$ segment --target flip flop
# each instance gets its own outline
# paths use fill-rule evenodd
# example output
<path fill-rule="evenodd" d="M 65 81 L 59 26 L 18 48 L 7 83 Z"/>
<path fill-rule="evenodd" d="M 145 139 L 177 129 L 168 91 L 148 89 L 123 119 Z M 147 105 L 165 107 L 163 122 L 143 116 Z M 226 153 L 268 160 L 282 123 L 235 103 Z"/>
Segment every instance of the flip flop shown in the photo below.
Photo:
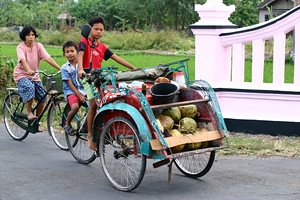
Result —
<path fill-rule="evenodd" d="M 77 133 L 77 131 L 70 125 L 66 126 L 65 125 L 64 129 L 67 134 L 71 136 L 75 136 Z"/>

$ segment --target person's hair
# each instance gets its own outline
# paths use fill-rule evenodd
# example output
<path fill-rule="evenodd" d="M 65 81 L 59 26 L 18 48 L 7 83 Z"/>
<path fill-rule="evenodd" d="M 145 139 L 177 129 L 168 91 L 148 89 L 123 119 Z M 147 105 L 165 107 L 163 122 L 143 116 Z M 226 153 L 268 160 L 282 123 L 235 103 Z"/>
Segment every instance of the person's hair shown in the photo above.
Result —
<path fill-rule="evenodd" d="M 91 27 L 95 24 L 98 23 L 102 23 L 105 29 L 105 22 L 104 18 L 100 17 L 94 17 L 89 20 L 89 24 Z"/>
<path fill-rule="evenodd" d="M 33 27 L 29 26 L 28 27 L 24 27 L 20 33 L 20 35 L 19 35 L 22 40 L 25 41 L 26 41 L 25 37 L 32 31 L 34 34 L 36 39 L 38 36 L 35 29 Z"/>
<path fill-rule="evenodd" d="M 73 41 L 67 41 L 63 46 L 63 53 L 65 53 L 65 48 L 70 47 L 74 46 L 73 47 L 77 50 L 75 51 L 78 51 L 77 46 Z"/>

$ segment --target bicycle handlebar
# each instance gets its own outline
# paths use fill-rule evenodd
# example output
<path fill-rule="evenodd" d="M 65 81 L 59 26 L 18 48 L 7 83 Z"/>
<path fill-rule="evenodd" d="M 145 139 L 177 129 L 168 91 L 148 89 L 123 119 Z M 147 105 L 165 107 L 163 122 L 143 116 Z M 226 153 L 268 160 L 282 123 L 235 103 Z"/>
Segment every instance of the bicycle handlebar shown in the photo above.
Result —
<path fill-rule="evenodd" d="M 53 74 L 48 74 L 45 72 L 40 70 L 36 70 L 38 71 L 35 71 L 35 74 L 32 78 L 32 80 L 37 77 L 38 74 L 41 73 L 43 74 L 47 77 L 53 77 L 61 73 L 61 71 L 58 72 Z"/>
<path fill-rule="evenodd" d="M 45 72 L 41 70 L 37 70 L 36 72 L 35 70 L 35 74 L 41 73 L 48 77 L 53 77 L 61 73 L 61 71 L 58 72 L 53 74 L 48 74 Z"/>

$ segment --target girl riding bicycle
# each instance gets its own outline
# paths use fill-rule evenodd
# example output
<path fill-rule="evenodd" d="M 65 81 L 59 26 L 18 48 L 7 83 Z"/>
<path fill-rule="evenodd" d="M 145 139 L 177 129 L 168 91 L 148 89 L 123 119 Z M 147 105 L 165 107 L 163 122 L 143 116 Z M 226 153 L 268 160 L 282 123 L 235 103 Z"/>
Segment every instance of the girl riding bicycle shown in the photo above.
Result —
<path fill-rule="evenodd" d="M 14 70 L 14 80 L 16 83 L 21 97 L 26 106 L 27 112 L 27 116 L 28 120 L 33 120 L 40 116 L 43 109 L 46 98 L 42 99 L 46 92 L 40 79 L 38 75 L 32 80 L 31 80 L 35 74 L 35 71 L 39 69 L 40 60 L 43 60 L 47 62 L 52 66 L 61 71 L 61 68 L 51 57 L 47 52 L 41 43 L 34 42 L 38 36 L 35 29 L 30 26 L 23 28 L 20 34 L 20 37 L 24 42 L 18 45 L 17 49 L 18 63 Z M 42 102 L 38 107 L 35 115 L 31 112 L 33 102 L 33 98 Z M 42 131 L 40 127 L 38 131 Z"/>

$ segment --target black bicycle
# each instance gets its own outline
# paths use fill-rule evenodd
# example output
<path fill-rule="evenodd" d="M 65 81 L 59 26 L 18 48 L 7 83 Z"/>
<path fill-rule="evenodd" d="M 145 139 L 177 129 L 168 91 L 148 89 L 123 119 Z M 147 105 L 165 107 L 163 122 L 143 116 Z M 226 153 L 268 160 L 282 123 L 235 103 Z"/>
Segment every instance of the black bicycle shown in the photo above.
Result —
<path fill-rule="evenodd" d="M 64 97 L 61 96 L 62 92 L 57 91 L 57 76 L 60 72 L 53 74 L 47 74 L 43 71 L 36 71 L 35 76 L 36 76 L 40 73 L 44 74 L 43 81 L 47 88 L 45 96 L 42 99 L 49 95 L 48 101 L 41 114 L 38 118 L 29 120 L 27 117 L 26 107 L 22 100 L 17 88 L 7 88 L 9 93 L 5 99 L 4 106 L 4 123 L 7 130 L 10 136 L 14 139 L 19 141 L 23 140 L 27 137 L 29 133 L 34 133 L 38 132 L 38 127 L 40 126 L 40 122 L 44 114 L 48 111 L 47 116 L 47 126 L 49 134 L 52 138 L 55 143 L 60 149 L 64 150 L 68 150 L 65 137 L 65 132 L 62 125 L 63 112 L 67 102 Z M 41 101 L 36 101 L 33 106 L 32 111 L 35 112 Z"/>

